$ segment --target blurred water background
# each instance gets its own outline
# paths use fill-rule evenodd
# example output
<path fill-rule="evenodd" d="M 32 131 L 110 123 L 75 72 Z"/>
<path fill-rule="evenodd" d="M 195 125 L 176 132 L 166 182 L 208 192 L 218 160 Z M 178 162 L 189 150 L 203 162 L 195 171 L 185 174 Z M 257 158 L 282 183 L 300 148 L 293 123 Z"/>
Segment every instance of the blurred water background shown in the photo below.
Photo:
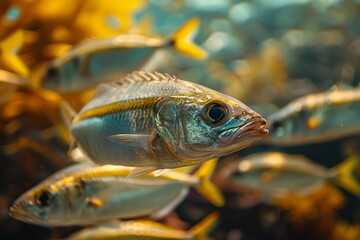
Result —
<path fill-rule="evenodd" d="M 14 200 L 22 193 L 54 172 L 73 163 L 67 156 L 68 144 L 68 134 L 61 122 L 58 103 L 51 90 L 41 88 L 39 77 L 48 63 L 85 39 L 100 38 L 131 32 L 147 35 L 165 37 L 171 34 L 191 17 L 198 17 L 202 23 L 194 41 L 210 53 L 206 60 L 191 59 L 168 48 L 158 50 L 143 68 L 173 74 L 180 78 L 199 83 L 239 99 L 267 118 L 293 100 L 314 93 L 327 92 L 334 84 L 346 85 L 347 89 L 356 88 L 360 80 L 360 0 L 354 0 L 195 0 L 181 0 L 91 1 L 2 0 L 0 4 L 0 75 L 1 81 L 0 114 L 0 239 L 43 239 L 64 238 L 80 227 L 47 228 L 26 224 L 10 218 L 8 210 Z M 266 201 L 258 191 L 245 187 L 233 189 L 220 173 L 224 163 L 254 153 L 273 151 L 304 155 L 316 163 L 327 168 L 332 168 L 351 155 L 359 153 L 360 139 L 354 128 L 354 134 L 339 138 L 301 145 L 285 146 L 262 142 L 231 156 L 222 158 L 212 180 L 223 190 L 227 204 L 221 208 L 214 207 L 193 191 L 176 209 L 174 213 L 161 222 L 180 228 L 189 228 L 209 213 L 215 211 L 220 212 L 220 218 L 210 234 L 213 239 L 245 240 L 264 239 L 312 239 L 353 240 L 360 239 L 360 197 L 330 182 L 325 183 L 317 189 L 306 195 L 295 193 Z M 88 91 L 63 95 L 78 111 L 93 92 Z M 5 54 L 13 44 L 7 44 L 6 39 L 21 29 L 25 35 L 24 41 L 18 47 L 14 41 L 13 56 Z M 17 79 L 25 79 L 36 91 L 3 82 L 12 81 L 9 74 L 14 74 Z M 360 167 L 359 163 L 350 175 L 360 182 Z M 343 112 L 339 106 L 336 111 L 346 119 L 352 108 Z"/>

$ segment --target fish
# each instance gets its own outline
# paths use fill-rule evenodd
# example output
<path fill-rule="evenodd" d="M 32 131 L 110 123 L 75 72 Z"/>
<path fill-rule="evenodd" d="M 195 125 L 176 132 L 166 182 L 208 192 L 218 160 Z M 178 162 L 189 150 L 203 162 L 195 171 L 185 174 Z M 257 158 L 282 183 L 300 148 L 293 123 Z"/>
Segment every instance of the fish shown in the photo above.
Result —
<path fill-rule="evenodd" d="M 141 69 L 156 50 L 169 46 L 184 54 L 197 59 L 203 59 L 207 57 L 207 53 L 198 46 L 191 42 L 191 39 L 199 25 L 199 18 L 193 18 L 189 20 L 167 39 L 151 37 L 137 34 L 123 34 L 104 39 L 90 40 L 84 42 L 78 45 L 67 53 L 51 62 L 43 77 L 42 86 L 63 93 L 76 92 L 92 88 L 104 81 L 110 81 L 117 77 L 137 69 Z"/>
<path fill-rule="evenodd" d="M 115 219 L 133 218 L 147 216 L 155 218 L 160 218 L 166 215 L 176 207 L 186 196 L 190 187 L 194 187 L 202 195 L 217 206 L 224 206 L 224 200 L 221 192 L 208 180 L 216 165 L 216 161 L 207 161 L 192 175 L 174 171 L 168 171 L 157 177 L 152 174 L 137 176 L 127 176 L 133 170 L 129 167 L 113 165 L 98 166 L 90 162 L 76 164 L 57 172 L 27 191 L 16 200 L 10 209 L 10 215 L 16 219 L 27 223 L 49 227 L 54 226 L 88 225 Z"/>
<path fill-rule="evenodd" d="M 186 231 L 177 229 L 166 225 L 149 220 L 138 220 L 114 222 L 97 226 L 90 228 L 86 228 L 72 234 L 65 240 L 79 240 L 86 239 L 90 240 L 111 239 L 150 239 L 177 239 L 188 240 L 197 239 L 202 240 L 207 239 L 207 233 L 215 224 L 220 214 L 214 212 L 210 214 L 193 227 Z"/>
<path fill-rule="evenodd" d="M 306 95 L 293 101 L 268 117 L 268 126 L 270 133 L 268 137 L 262 142 L 278 146 L 294 146 L 318 143 L 327 142 L 349 136 L 355 135 L 360 133 L 360 128 L 357 120 L 360 115 L 360 88 L 344 87 L 334 87 L 330 90 L 320 93 Z"/>
<path fill-rule="evenodd" d="M 7 102 L 19 87 L 23 87 L 28 85 L 30 81 L 26 78 L 10 72 L 2 70 L 0 70 L 0 104 Z"/>
<path fill-rule="evenodd" d="M 174 168 L 198 164 L 205 161 L 233 153 L 251 145 L 268 134 L 268 130 L 264 128 L 266 120 L 239 100 L 194 83 L 179 79 L 173 76 L 156 72 L 136 71 L 111 83 L 104 83 L 98 87 L 94 97 L 82 108 L 80 112 L 74 115 L 70 105 L 63 102 L 63 115 L 68 117 L 64 119 L 74 139 L 72 146 L 78 146 L 90 159 L 98 164 L 110 164 L 139 167 L 150 172 L 159 169 Z"/>
<path fill-rule="evenodd" d="M 352 155 L 338 165 L 330 169 L 314 163 L 303 155 L 289 154 L 278 152 L 266 152 L 262 153 L 256 153 L 234 161 L 236 166 L 223 172 L 223 178 L 230 179 L 231 182 L 239 187 L 244 186 L 259 190 L 263 193 L 265 200 L 271 200 L 277 197 L 296 192 L 305 195 L 310 193 L 317 189 L 327 181 L 332 181 L 355 195 L 360 195 L 360 184 L 352 175 L 352 171 L 359 164 L 359 160 L 356 155 Z"/>

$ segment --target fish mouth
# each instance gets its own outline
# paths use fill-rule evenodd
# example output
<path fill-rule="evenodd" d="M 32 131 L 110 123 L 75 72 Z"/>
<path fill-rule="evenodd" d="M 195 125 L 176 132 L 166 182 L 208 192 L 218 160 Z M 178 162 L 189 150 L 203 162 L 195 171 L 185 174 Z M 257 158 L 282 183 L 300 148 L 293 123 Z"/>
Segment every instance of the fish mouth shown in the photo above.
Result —
<path fill-rule="evenodd" d="M 23 209 L 18 205 L 20 204 L 15 204 L 9 208 L 9 215 L 13 218 L 24 221 L 25 220 L 29 218 L 29 214 Z"/>
<path fill-rule="evenodd" d="M 27 210 L 23 208 L 21 203 L 19 202 L 15 203 L 9 208 L 9 215 L 13 218 L 24 222 L 31 223 L 33 222 L 33 219 L 31 215 Z"/>
<path fill-rule="evenodd" d="M 226 138 L 221 141 L 221 145 L 226 146 L 227 146 L 234 143 L 242 141 L 245 139 L 248 141 L 251 140 L 255 141 L 268 135 L 269 131 L 269 130 L 265 129 L 265 127 L 267 123 L 265 119 L 259 116 L 256 116 L 251 118 L 247 120 L 243 124 L 238 127 L 237 128 L 235 132 L 231 135 L 231 137 Z"/>

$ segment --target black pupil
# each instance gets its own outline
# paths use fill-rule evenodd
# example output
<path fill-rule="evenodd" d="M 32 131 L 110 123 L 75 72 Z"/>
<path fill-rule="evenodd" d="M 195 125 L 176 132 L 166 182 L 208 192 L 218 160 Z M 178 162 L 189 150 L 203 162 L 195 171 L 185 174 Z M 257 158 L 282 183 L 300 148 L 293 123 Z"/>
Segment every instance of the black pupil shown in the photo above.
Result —
<path fill-rule="evenodd" d="M 50 79 L 56 79 L 58 75 L 58 73 L 57 69 L 56 69 L 52 67 L 48 69 L 47 73 L 47 77 Z"/>
<path fill-rule="evenodd" d="M 208 114 L 211 119 L 216 121 L 217 120 L 221 119 L 224 113 L 223 114 L 223 110 L 222 107 L 218 106 L 212 106 L 210 109 Z"/>
<path fill-rule="evenodd" d="M 40 194 L 37 199 L 38 204 L 41 206 L 46 206 L 50 205 L 50 204 L 52 200 L 52 194 L 46 191 L 45 191 L 41 193 Z"/>
<path fill-rule="evenodd" d="M 278 129 L 277 128 L 281 127 L 281 123 L 277 121 L 275 123 L 274 121 L 272 125 L 274 129 Z"/>
<path fill-rule="evenodd" d="M 207 119 L 213 124 L 219 123 L 222 119 L 223 120 L 226 114 L 226 108 L 220 104 L 214 103 L 210 105 L 209 105 L 207 109 Z"/>

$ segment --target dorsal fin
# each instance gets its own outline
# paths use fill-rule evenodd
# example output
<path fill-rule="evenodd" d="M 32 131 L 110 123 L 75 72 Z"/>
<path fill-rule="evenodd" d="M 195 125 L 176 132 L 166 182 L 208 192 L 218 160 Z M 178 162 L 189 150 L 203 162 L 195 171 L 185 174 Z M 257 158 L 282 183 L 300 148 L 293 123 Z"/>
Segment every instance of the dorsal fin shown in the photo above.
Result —
<path fill-rule="evenodd" d="M 135 71 L 126 75 L 126 76 L 120 78 L 115 81 L 115 83 L 119 84 L 135 82 L 150 81 L 160 81 L 162 80 L 173 81 L 177 79 L 176 76 L 168 74 L 169 73 L 160 73 L 155 71 L 153 72 L 148 72 L 143 70 L 141 71 Z"/>

